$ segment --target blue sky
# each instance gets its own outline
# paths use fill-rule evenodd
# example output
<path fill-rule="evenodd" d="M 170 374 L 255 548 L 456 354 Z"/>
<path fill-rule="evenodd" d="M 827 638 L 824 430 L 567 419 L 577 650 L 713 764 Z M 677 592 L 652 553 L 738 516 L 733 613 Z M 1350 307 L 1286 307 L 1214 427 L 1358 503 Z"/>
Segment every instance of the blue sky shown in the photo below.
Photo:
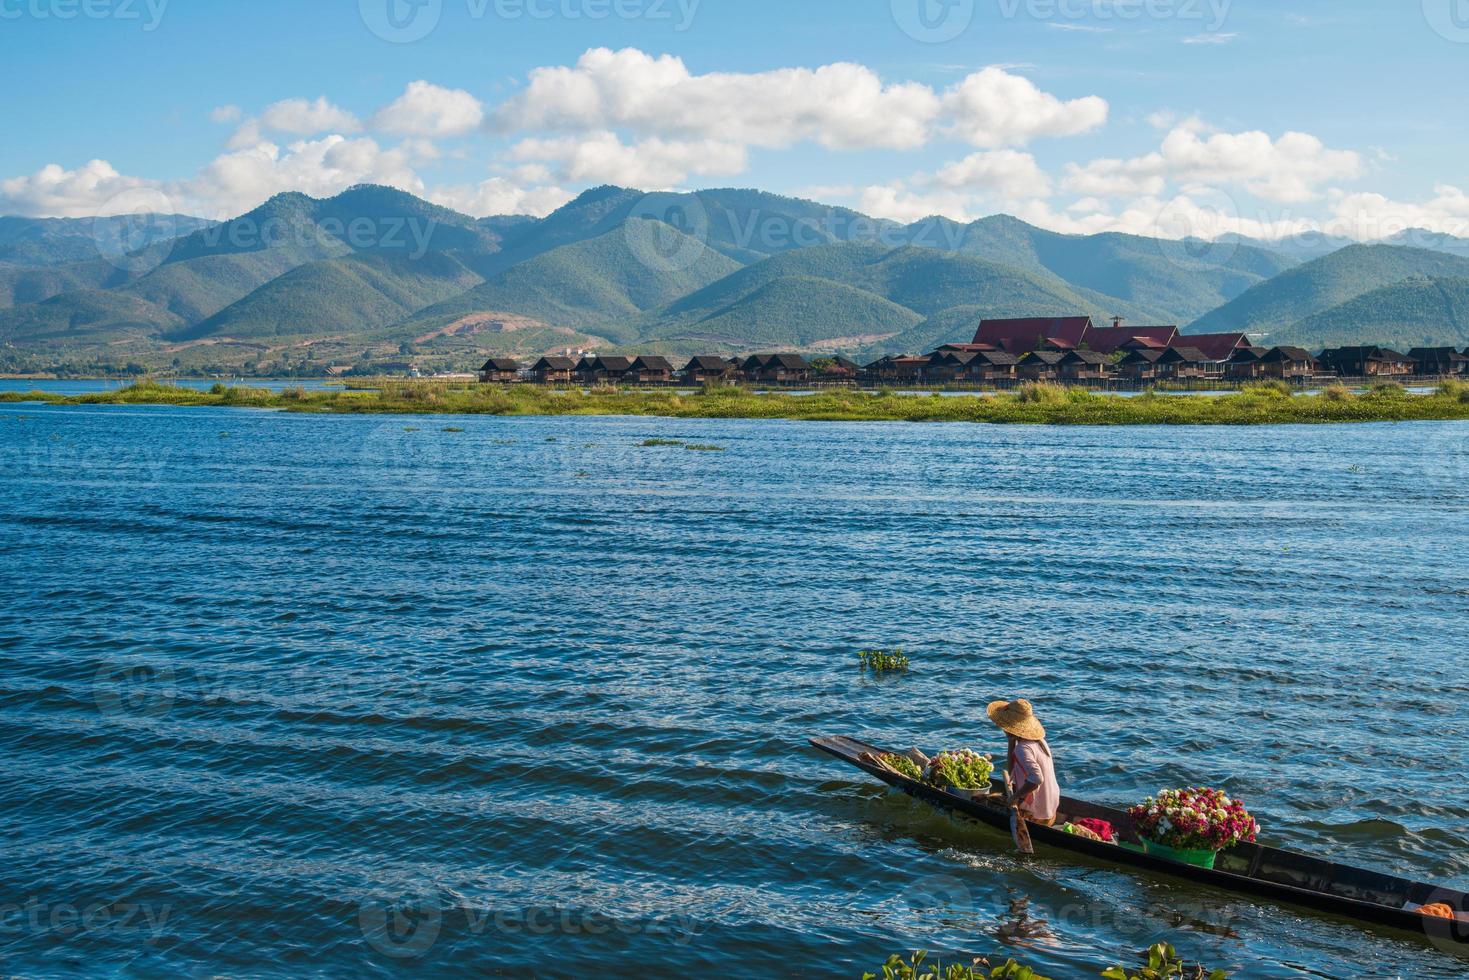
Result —
<path fill-rule="evenodd" d="M 325 195 L 362 179 L 394 184 L 473 213 L 548 210 L 587 186 L 608 182 L 648 187 L 759 186 L 908 220 L 934 211 L 965 219 L 1004 210 L 1059 230 L 1279 234 L 1318 226 L 1370 239 L 1415 225 L 1469 234 L 1469 0 L 573 0 L 253 0 L 0 0 L 0 78 L 7 92 L 0 155 L 0 213 L 81 215 L 162 205 L 221 218 L 285 189 Z"/>

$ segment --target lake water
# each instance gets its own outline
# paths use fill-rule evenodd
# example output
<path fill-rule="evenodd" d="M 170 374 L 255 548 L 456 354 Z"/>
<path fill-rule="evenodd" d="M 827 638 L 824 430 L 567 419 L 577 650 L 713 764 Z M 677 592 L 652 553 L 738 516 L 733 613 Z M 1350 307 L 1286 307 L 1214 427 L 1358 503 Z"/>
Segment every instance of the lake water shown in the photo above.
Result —
<path fill-rule="evenodd" d="M 1245 798 L 1273 843 L 1461 887 L 1469 886 L 1469 665 L 1469 425 L 1437 424 L 1254 428 L 1068 428 L 602 419 L 332 417 L 214 409 L 5 406 L 0 411 L 0 573 L 0 960 L 6 973 L 41 976 L 486 974 L 756 977 L 859 975 L 899 949 L 1014 955 L 1059 978 L 1090 976 L 1157 939 L 1244 977 L 1464 977 L 1469 964 L 1417 938 L 1049 854 L 1020 859 L 1005 835 L 940 815 L 806 746 L 808 735 L 845 733 L 883 744 L 1004 749 L 982 710 L 991 698 L 1026 695 L 1039 704 L 1068 791 L 1124 804 L 1166 785 L 1217 784 Z M 904 679 L 864 680 L 854 654 L 869 646 L 904 647 L 915 665 Z M 724 453 L 639 446 L 649 436 L 719 445 Z"/>

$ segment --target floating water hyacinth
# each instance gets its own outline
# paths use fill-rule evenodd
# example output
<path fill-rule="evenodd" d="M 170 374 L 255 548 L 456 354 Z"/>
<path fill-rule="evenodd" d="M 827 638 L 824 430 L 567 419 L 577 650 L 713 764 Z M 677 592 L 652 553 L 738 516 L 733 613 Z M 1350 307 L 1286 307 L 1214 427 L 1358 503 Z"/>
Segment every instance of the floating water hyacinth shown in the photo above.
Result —
<path fill-rule="evenodd" d="M 892 651 L 874 650 L 861 651 L 858 655 L 863 670 L 875 674 L 905 671 L 909 668 L 910 663 L 908 658 L 900 648 Z"/>

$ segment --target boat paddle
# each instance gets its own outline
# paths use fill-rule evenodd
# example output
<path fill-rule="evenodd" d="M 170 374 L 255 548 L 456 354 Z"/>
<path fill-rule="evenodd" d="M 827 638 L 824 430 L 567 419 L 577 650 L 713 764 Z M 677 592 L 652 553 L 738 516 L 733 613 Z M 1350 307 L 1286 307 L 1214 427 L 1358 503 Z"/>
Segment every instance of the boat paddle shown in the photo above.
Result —
<path fill-rule="evenodd" d="M 1014 796 L 1014 790 L 1009 772 L 1004 773 L 1005 797 L 1010 810 L 1010 825 L 1014 841 L 1019 852 L 1027 855 L 1035 853 L 1029 833 L 1027 822 L 1020 809 L 1019 802 Z"/>

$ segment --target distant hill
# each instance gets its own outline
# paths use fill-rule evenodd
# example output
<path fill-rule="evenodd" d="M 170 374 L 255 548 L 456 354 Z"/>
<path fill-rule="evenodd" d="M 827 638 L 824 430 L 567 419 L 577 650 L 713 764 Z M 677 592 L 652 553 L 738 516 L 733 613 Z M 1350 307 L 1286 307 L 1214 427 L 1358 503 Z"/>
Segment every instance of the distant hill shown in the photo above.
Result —
<path fill-rule="evenodd" d="M 0 343 L 10 345 L 76 348 L 107 345 L 125 339 L 146 339 L 180 327 L 183 323 L 178 317 L 140 298 L 124 293 L 96 290 L 78 290 L 54 297 L 41 303 L 22 306 L 0 313 Z"/>
<path fill-rule="evenodd" d="M 1172 318 L 1184 320 L 1195 318 L 1297 264 L 1297 260 L 1267 248 L 1242 243 L 1231 247 L 1191 245 L 1132 235 L 1108 233 L 1087 236 L 1067 235 L 1040 229 L 1005 214 L 979 220 L 961 230 L 955 250 L 1014 267 L 1054 275 L 1074 286 L 1154 311 L 1167 311 Z M 957 229 L 942 219 L 929 219 L 908 228 L 916 241 L 942 243 L 955 240 Z"/>
<path fill-rule="evenodd" d="M 403 325 L 408 333 L 420 333 L 476 312 L 510 312 L 534 318 L 550 325 L 587 330 L 614 339 L 632 339 L 636 334 L 628 325 L 646 311 L 719 279 L 740 268 L 740 263 L 665 225 L 643 219 L 631 219 L 610 232 L 535 255 L 495 275 L 464 294 L 423 310 Z M 646 256 L 638 253 L 645 246 L 656 250 Z M 670 255 L 669 264 L 659 264 L 658 257 Z"/>
<path fill-rule="evenodd" d="M 946 341 L 967 340 L 984 316 L 1086 314 L 1138 323 L 1194 322 L 1188 330 L 1277 332 L 1340 336 L 1342 317 L 1359 317 L 1362 330 L 1401 328 L 1416 337 L 1433 333 L 1425 296 L 1380 297 L 1385 319 L 1371 320 L 1360 306 L 1336 310 L 1362 294 L 1418 277 L 1469 279 L 1469 259 L 1450 254 L 1456 242 L 1441 235 L 1431 249 L 1352 245 L 1299 264 L 1296 254 L 1244 241 L 1209 246 L 1117 234 L 1063 236 L 1002 214 L 967 224 L 934 217 L 905 225 L 806 200 L 737 187 L 658 195 L 612 186 L 590 189 L 543 219 L 515 215 L 472 218 L 391 188 L 363 185 L 326 199 L 286 192 L 223 224 L 172 218 L 95 225 L 61 219 L 6 219 L 0 228 L 0 363 L 30 370 L 67 358 L 80 365 L 128 361 L 222 371 L 319 371 L 326 365 L 412 360 L 428 370 L 473 368 L 489 354 L 529 357 L 565 348 L 731 353 L 781 348 L 862 356 L 926 350 Z M 124 256 L 99 253 L 96 237 L 143 246 Z"/>
<path fill-rule="evenodd" d="M 1469 278 L 1413 278 L 1368 292 L 1330 309 L 1306 318 L 1279 332 L 1277 342 L 1314 348 L 1374 343 L 1406 350 L 1419 346 L 1451 346 L 1461 350 L 1469 345 Z"/>
<path fill-rule="evenodd" d="M 1252 289 L 1192 323 L 1185 332 L 1202 333 L 1238 330 L 1268 335 L 1268 340 L 1305 319 L 1327 311 L 1365 293 L 1416 276 L 1443 277 L 1469 277 L 1469 260 L 1439 252 L 1382 245 L 1354 245 L 1290 270 Z"/>
<path fill-rule="evenodd" d="M 775 255 L 660 308 L 642 322 L 641 331 L 649 340 L 691 337 L 722 338 L 727 345 L 741 346 L 733 323 L 744 322 L 753 342 L 799 347 L 819 341 L 844 352 L 865 351 L 880 343 L 898 343 L 881 335 L 902 336 L 929 318 L 958 307 L 973 315 L 966 325 L 953 328 L 971 339 L 979 318 L 986 314 L 1051 315 L 1079 309 L 1099 315 L 1116 308 L 1124 315 L 1146 320 L 1148 313 L 1086 291 L 1074 289 L 1048 273 L 1036 274 L 969 256 L 910 246 L 891 250 L 875 244 L 827 244 Z M 825 304 L 799 302 L 790 286 L 798 281 L 813 291 L 820 282 L 840 289 L 822 288 Z M 791 305 L 785 314 L 771 300 L 776 296 L 786 297 Z M 750 311 L 754 307 L 763 318 L 757 326 Z M 768 290 L 775 283 L 784 284 L 779 291 Z"/>
<path fill-rule="evenodd" d="M 1419 228 L 1406 230 L 1383 240 L 1381 244 L 1386 244 L 1439 251 L 1463 257 L 1469 257 L 1469 238 L 1458 237 L 1443 233 L 1434 232 Z"/>
<path fill-rule="evenodd" d="M 211 226 L 213 221 L 182 215 L 141 214 L 79 218 L 38 218 L 0 217 L 0 264 L 38 268 L 89 262 L 95 259 L 121 255 Z"/>
<path fill-rule="evenodd" d="M 900 333 L 923 319 L 915 312 L 869 291 L 827 279 L 792 274 L 763 282 L 754 290 L 697 320 L 651 333 L 652 339 L 682 341 L 690 354 L 701 350 L 757 347 L 851 349 Z"/>
<path fill-rule="evenodd" d="M 399 319 L 419 309 L 461 293 L 483 281 L 452 255 L 432 252 L 418 259 L 395 253 L 357 253 L 346 257 L 298 266 L 203 321 L 168 337 L 174 340 L 219 336 L 238 338 L 329 335 L 367 331 Z"/>

